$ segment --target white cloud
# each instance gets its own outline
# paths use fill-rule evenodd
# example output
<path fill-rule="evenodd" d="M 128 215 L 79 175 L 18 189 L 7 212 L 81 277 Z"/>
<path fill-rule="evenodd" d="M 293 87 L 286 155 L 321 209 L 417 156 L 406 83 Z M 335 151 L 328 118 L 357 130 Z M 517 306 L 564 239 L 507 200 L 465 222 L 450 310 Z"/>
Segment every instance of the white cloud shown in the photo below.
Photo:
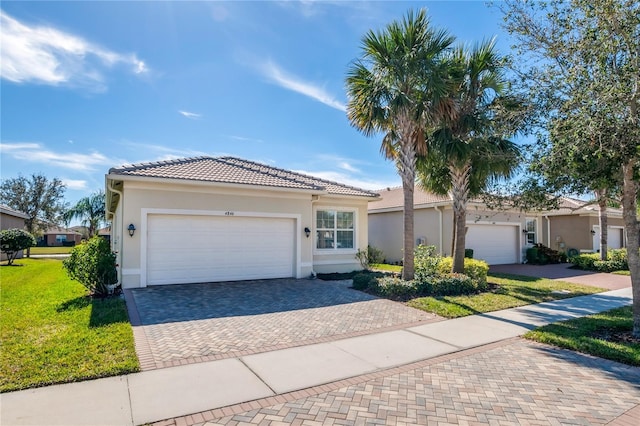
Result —
<path fill-rule="evenodd" d="M 304 81 L 298 77 L 290 74 L 271 61 L 268 61 L 261 66 L 261 72 L 273 83 L 291 91 L 296 92 L 320 102 L 335 109 L 345 112 L 347 106 L 325 91 L 325 89 L 313 83 Z"/>
<path fill-rule="evenodd" d="M 240 141 L 245 142 L 263 143 L 264 141 L 265 140 L 254 138 L 252 138 L 234 135 L 228 135 L 229 138 Z"/>
<path fill-rule="evenodd" d="M 181 110 L 180 110 L 177 112 L 187 118 L 193 119 L 197 119 L 202 117 L 202 115 L 197 113 Z"/>
<path fill-rule="evenodd" d="M 111 166 L 117 161 L 107 157 L 99 152 L 94 151 L 89 154 L 74 152 L 61 153 L 47 150 L 41 143 L 21 142 L 15 143 L 4 143 L 0 144 L 0 151 L 3 155 L 7 155 L 21 161 L 36 162 L 47 164 L 52 166 L 70 169 L 77 171 L 93 171 L 102 166 Z"/>
<path fill-rule="evenodd" d="M 65 184 L 68 189 L 75 190 L 86 190 L 87 188 L 87 181 L 83 180 L 64 179 L 63 177 L 62 181 L 64 185 Z"/>
<path fill-rule="evenodd" d="M 61 31 L 49 26 L 30 26 L 15 19 L 0 10 L 0 35 L 2 39 L 2 47 L 0 55 L 0 74 L 2 78 L 17 83 L 32 83 L 52 85 L 64 85 L 87 88 L 96 91 L 103 91 L 107 88 L 103 74 L 104 69 L 119 65 L 127 66 L 134 74 L 141 74 L 148 71 L 146 64 L 131 53 L 117 53 L 101 47 L 72 34 Z"/>
<path fill-rule="evenodd" d="M 382 188 L 398 186 L 397 179 L 385 181 L 386 180 L 374 180 L 356 177 L 350 174 L 337 171 L 332 171 L 328 170 L 322 171 L 310 171 L 300 170 L 296 172 L 327 180 L 368 190 L 378 190 Z"/>

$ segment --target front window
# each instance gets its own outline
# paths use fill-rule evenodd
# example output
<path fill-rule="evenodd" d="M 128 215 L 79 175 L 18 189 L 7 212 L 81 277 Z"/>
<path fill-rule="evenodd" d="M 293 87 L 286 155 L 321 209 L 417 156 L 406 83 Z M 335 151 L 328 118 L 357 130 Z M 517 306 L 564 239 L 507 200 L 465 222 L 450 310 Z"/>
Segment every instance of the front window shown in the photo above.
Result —
<path fill-rule="evenodd" d="M 65 235 L 56 235 L 56 242 L 59 243 L 63 243 L 67 241 L 67 236 Z"/>
<path fill-rule="evenodd" d="M 533 245 L 537 243 L 536 232 L 536 219 L 531 218 L 527 218 L 526 221 L 526 225 L 525 230 L 527 231 L 526 234 L 526 243 L 530 245 Z"/>
<path fill-rule="evenodd" d="M 316 211 L 316 249 L 354 249 L 354 211 L 321 210 Z"/>

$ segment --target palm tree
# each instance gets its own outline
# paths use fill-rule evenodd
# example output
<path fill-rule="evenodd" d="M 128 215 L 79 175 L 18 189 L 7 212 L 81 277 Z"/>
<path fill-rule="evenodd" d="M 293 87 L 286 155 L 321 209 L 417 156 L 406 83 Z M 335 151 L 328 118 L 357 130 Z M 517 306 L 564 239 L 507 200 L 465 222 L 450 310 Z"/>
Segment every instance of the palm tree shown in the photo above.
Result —
<path fill-rule="evenodd" d="M 351 124 L 367 136 L 383 132 L 384 136 L 381 150 L 386 157 L 394 160 L 402 180 L 404 199 L 403 228 L 404 242 L 403 265 L 403 278 L 407 280 L 414 279 L 414 266 L 413 197 L 416 173 L 416 156 L 426 154 L 425 129 L 437 116 L 447 111 L 447 104 L 442 102 L 447 92 L 443 75 L 446 68 L 442 60 L 446 51 L 455 39 L 444 30 L 432 28 L 424 9 L 415 14 L 410 10 L 402 21 L 392 21 L 383 31 L 370 31 L 362 38 L 362 57 L 351 65 L 346 81 L 348 95 L 347 114 Z"/>
<path fill-rule="evenodd" d="M 80 199 L 75 206 L 65 212 L 62 219 L 67 223 L 74 219 L 82 219 L 82 224 L 88 228 L 89 238 L 93 237 L 97 232 L 101 223 L 103 223 L 105 216 L 105 192 L 101 190 L 87 197 Z"/>
<path fill-rule="evenodd" d="M 456 106 L 454 113 L 441 121 L 438 128 L 429 136 L 430 147 L 428 155 L 421 159 L 419 167 L 420 184 L 428 190 L 450 196 L 453 204 L 453 261 L 452 272 L 463 272 L 466 226 L 466 209 L 470 197 L 480 194 L 492 180 L 511 177 L 520 162 L 520 148 L 504 137 L 501 123 L 506 111 L 517 109 L 520 105 L 512 97 L 501 96 L 505 86 L 501 71 L 502 60 L 495 50 L 494 40 L 482 42 L 470 49 L 463 46 L 457 47 L 452 54 L 450 77 L 455 84 L 450 95 Z"/>

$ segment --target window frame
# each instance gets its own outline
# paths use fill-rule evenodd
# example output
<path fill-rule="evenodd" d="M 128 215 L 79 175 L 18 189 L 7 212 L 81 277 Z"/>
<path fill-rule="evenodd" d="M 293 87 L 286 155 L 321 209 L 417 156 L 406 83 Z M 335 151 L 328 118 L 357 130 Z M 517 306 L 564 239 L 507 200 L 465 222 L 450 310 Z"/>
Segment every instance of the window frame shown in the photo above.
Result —
<path fill-rule="evenodd" d="M 357 252 L 357 248 L 358 210 L 354 208 L 337 207 L 329 206 L 320 206 L 314 209 L 313 218 L 313 248 L 314 254 L 352 254 Z M 338 239 L 338 231 L 347 232 L 351 232 L 353 236 L 353 243 L 352 247 L 346 248 L 334 247 L 318 248 L 318 234 L 322 231 L 328 231 L 333 232 L 333 244 L 335 247 Z M 333 222 L 333 228 L 318 228 L 318 213 L 327 211 L 334 213 Z M 352 229 L 338 228 L 338 213 L 351 213 L 353 216 L 353 225 Z"/>
<path fill-rule="evenodd" d="M 533 217 L 526 217 L 525 220 L 525 225 L 524 229 L 528 232 L 525 233 L 525 243 L 526 245 L 530 245 L 532 246 L 538 243 L 537 232 L 537 218 Z M 533 231 L 529 231 L 528 224 L 533 221 Z M 529 241 L 530 237 L 532 237 L 533 242 Z"/>

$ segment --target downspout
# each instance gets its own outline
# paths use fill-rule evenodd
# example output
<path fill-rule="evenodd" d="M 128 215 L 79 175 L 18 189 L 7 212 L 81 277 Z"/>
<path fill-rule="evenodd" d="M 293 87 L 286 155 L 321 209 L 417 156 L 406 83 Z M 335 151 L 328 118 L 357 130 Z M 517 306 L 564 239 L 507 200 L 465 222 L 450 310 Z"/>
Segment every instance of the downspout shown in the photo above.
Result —
<path fill-rule="evenodd" d="M 123 242 L 121 229 L 122 227 L 120 223 L 118 223 L 117 231 L 118 233 L 118 258 L 118 264 L 121 266 L 117 269 L 118 279 L 118 284 L 122 286 L 122 258 Z M 117 208 L 122 212 L 122 205 L 124 201 L 123 194 L 121 191 L 117 190 L 113 187 L 113 180 L 108 180 L 109 184 L 109 190 L 119 195 L 119 200 Z M 115 215 L 112 212 L 111 216 L 112 220 L 112 231 L 116 231 L 116 227 L 113 224 L 113 219 Z M 122 221 L 122 215 L 121 213 L 119 220 Z"/>
<path fill-rule="evenodd" d="M 438 211 L 439 217 L 439 253 L 442 257 L 443 253 L 443 210 L 440 209 L 440 206 L 435 206 L 434 208 Z"/>
<path fill-rule="evenodd" d="M 319 200 L 319 196 L 317 195 L 312 195 L 311 198 L 311 205 L 312 209 L 311 214 L 311 220 L 312 224 L 314 222 L 313 209 L 313 204 Z M 313 266 L 313 261 L 314 257 L 313 250 L 313 240 L 312 240 L 311 261 L 312 266 L 311 271 L 311 278 L 314 279 L 317 277 L 317 273 L 314 271 Z M 313 231 L 312 234 L 311 238 L 313 239 Z M 313 230 L 313 226 L 311 229 Z"/>
<path fill-rule="evenodd" d="M 546 219 L 547 227 L 547 247 L 551 248 L 551 241 L 550 236 L 551 238 L 550 225 L 550 219 L 548 215 L 547 215 L 542 216 Z"/>

